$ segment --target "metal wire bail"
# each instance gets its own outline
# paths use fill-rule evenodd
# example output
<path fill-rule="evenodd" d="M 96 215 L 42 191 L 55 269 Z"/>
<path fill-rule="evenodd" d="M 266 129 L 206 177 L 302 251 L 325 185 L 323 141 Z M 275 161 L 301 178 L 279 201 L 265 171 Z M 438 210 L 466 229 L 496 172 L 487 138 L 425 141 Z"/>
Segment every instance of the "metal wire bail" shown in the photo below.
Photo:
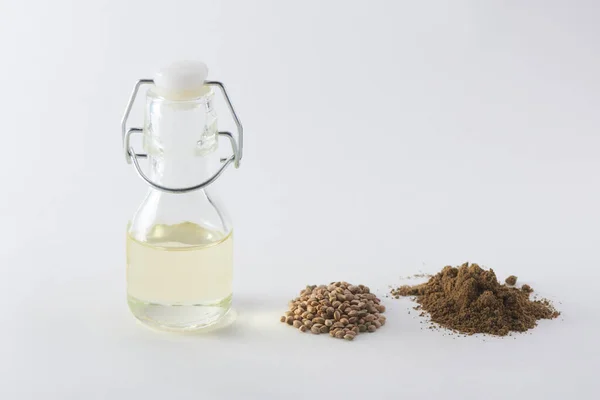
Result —
<path fill-rule="evenodd" d="M 155 189 L 170 193 L 185 193 L 203 188 L 214 182 L 232 162 L 236 168 L 239 168 L 243 153 L 243 128 L 231 102 L 223 83 L 216 81 L 206 81 L 205 85 L 218 87 L 221 91 L 236 125 L 238 138 L 236 143 L 235 137 L 229 132 L 223 131 L 218 132 L 219 136 L 229 138 L 233 153 L 230 157 L 221 160 L 223 164 L 212 177 L 201 183 L 190 187 L 178 188 L 171 188 L 160 185 L 152 181 L 141 169 L 139 163 L 138 158 L 147 158 L 147 154 L 141 153 L 136 153 L 130 143 L 131 135 L 143 132 L 143 128 L 135 127 L 127 129 L 127 122 L 132 108 L 140 88 L 143 85 L 155 84 L 152 79 L 141 79 L 136 82 L 131 94 L 121 122 L 123 150 L 124 150 L 126 162 L 129 164 L 133 163 L 138 175 L 151 186 Z"/>

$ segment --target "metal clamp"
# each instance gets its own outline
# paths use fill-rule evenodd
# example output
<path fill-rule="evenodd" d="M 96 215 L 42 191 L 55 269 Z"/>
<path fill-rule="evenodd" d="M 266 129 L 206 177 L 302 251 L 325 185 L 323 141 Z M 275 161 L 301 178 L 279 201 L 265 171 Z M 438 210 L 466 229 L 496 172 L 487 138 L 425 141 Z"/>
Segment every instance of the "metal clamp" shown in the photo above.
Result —
<path fill-rule="evenodd" d="M 144 132 L 142 128 L 131 128 L 127 129 L 127 121 L 141 85 L 154 84 L 153 79 L 141 79 L 136 82 L 131 94 L 123 117 L 121 122 L 123 149 L 124 147 L 126 162 L 129 164 L 133 163 L 138 175 L 152 187 L 158 190 L 170 193 L 185 193 L 203 188 L 214 182 L 232 162 L 236 168 L 239 168 L 243 153 L 243 128 L 231 102 L 223 83 L 216 81 L 205 81 L 206 85 L 219 87 L 227 104 L 236 125 L 238 137 L 237 143 L 231 132 L 221 131 L 217 132 L 221 136 L 226 136 L 230 141 L 232 147 L 233 153 L 230 157 L 220 160 L 223 164 L 213 176 L 200 184 L 194 186 L 182 188 L 171 188 L 160 185 L 152 181 L 141 169 L 139 165 L 138 158 L 146 158 L 148 154 L 140 153 L 136 153 L 130 143 L 131 134 Z"/>

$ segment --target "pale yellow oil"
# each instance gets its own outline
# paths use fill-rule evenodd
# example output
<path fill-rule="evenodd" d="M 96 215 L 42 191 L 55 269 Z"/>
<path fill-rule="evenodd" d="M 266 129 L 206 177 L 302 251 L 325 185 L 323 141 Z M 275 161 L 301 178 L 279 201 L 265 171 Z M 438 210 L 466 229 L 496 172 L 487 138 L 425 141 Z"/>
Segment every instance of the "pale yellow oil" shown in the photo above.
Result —
<path fill-rule="evenodd" d="M 143 322 L 157 328 L 177 330 L 195 330 L 210 326 L 216 322 L 228 312 L 231 304 L 233 269 L 233 243 L 231 233 L 226 235 L 189 222 L 172 225 L 156 224 L 141 242 L 127 235 L 127 286 L 129 307 L 135 316 Z"/>

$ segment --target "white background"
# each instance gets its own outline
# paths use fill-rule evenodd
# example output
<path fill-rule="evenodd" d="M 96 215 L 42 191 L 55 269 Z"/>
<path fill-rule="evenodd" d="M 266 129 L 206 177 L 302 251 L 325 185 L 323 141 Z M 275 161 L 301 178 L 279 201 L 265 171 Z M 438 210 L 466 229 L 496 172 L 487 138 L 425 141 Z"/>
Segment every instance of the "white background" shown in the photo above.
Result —
<path fill-rule="evenodd" d="M 143 1 L 0 1 L 1 238 L 0 399 L 298 399 L 311 398 L 518 399 L 598 398 L 599 333 L 600 153 L 600 4 L 595 1 Z M 133 83 L 169 62 L 183 58 L 202 59 L 210 66 L 209 78 L 225 81 L 246 130 L 243 168 L 228 170 L 219 183 L 235 225 L 235 304 L 238 322 L 226 330 L 197 337 L 156 333 L 138 325 L 129 314 L 125 299 L 125 226 L 147 189 L 121 155 L 120 119 Z M 408 300 L 386 300 L 388 324 L 374 335 L 361 335 L 353 343 L 298 333 L 277 321 L 290 299 L 306 284 L 342 280 L 368 284 L 381 295 L 403 276 L 469 260 L 493 268 L 501 279 L 512 273 L 557 303 L 563 315 L 515 338 L 457 337 L 422 329 Z M 224 107 L 222 128 L 232 128 Z"/>

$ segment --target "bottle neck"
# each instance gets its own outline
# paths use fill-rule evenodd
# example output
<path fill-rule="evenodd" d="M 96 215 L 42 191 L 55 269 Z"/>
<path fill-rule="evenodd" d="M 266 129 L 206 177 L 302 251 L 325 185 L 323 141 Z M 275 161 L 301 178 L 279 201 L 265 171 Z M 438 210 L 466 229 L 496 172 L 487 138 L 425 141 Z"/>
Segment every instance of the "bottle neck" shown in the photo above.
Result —
<path fill-rule="evenodd" d="M 212 106 L 213 91 L 209 88 L 202 97 L 193 100 L 177 101 L 167 100 L 150 91 L 147 96 L 146 111 L 146 119 L 144 133 L 144 147 L 149 157 L 150 171 L 150 177 L 155 183 L 172 188 L 183 188 L 197 185 L 209 179 L 218 170 L 220 162 L 216 151 L 218 146 L 217 123 L 217 118 Z"/>
<path fill-rule="evenodd" d="M 197 185 L 211 178 L 219 166 L 219 159 L 217 154 L 214 152 L 210 154 L 199 156 L 189 155 L 165 154 L 158 156 L 149 156 L 149 175 L 152 181 L 166 187 L 175 188 L 183 188 Z"/>

